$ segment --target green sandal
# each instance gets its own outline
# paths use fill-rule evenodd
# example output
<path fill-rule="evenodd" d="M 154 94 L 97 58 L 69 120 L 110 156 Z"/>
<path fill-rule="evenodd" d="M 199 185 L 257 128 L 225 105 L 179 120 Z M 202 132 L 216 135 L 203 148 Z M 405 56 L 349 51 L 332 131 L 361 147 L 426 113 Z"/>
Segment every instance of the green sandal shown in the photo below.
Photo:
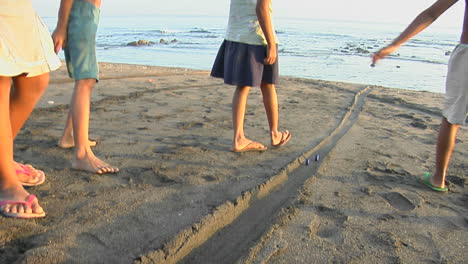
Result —
<path fill-rule="evenodd" d="M 430 181 L 430 176 L 432 175 L 428 172 L 426 172 L 425 174 L 424 172 L 423 179 L 419 178 L 419 181 L 425 185 L 433 190 L 440 192 L 446 192 L 448 191 L 448 187 L 440 188 L 433 185 L 432 184 Z"/>

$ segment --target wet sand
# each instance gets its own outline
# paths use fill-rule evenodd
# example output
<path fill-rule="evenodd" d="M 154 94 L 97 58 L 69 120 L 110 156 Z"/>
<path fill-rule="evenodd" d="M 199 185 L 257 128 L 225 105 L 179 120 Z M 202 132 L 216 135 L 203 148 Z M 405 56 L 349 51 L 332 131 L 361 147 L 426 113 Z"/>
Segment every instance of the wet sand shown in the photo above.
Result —
<path fill-rule="evenodd" d="M 460 129 L 448 176 L 450 192 L 445 194 L 436 193 L 418 183 L 414 177 L 434 168 L 434 152 L 443 98 L 441 94 L 393 89 L 355 84 L 282 77 L 278 90 L 280 109 L 280 128 L 291 130 L 293 138 L 288 145 L 261 153 L 230 153 L 232 132 L 231 115 L 232 87 L 223 85 L 221 80 L 210 78 L 208 72 L 185 69 L 101 63 L 101 80 L 93 92 L 90 135 L 100 143 L 94 148 L 96 155 L 121 168 L 119 174 L 97 175 L 69 169 L 73 151 L 60 149 L 56 145 L 64 124 L 74 83 L 66 76 L 65 67 L 52 74 L 50 86 L 15 142 L 15 158 L 43 169 L 47 175 L 46 184 L 28 190 L 37 195 L 48 216 L 39 220 L 20 220 L 0 218 L 0 263 L 221 263 L 291 263 L 399 263 L 419 263 L 424 262 L 461 263 L 467 260 L 468 234 L 468 196 L 466 189 L 468 150 L 468 135 L 465 128 Z M 249 97 L 245 128 L 247 136 L 270 146 L 267 122 L 259 89 L 253 88 Z M 305 158 L 314 158 L 318 152 L 320 159 L 305 166 Z"/>

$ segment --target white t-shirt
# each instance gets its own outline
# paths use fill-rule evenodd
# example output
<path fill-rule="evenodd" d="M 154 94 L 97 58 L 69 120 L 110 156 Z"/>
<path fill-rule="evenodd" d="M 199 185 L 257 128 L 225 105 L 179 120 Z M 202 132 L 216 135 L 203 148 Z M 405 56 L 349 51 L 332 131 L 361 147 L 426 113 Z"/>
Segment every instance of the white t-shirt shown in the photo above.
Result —
<path fill-rule="evenodd" d="M 257 0 L 231 0 L 230 5 L 230 12 L 227 30 L 225 35 L 225 39 L 231 41 L 249 44 L 254 45 L 267 45 L 267 42 L 257 17 L 256 10 Z M 270 3 L 270 16 L 272 13 L 271 1 Z M 274 35 L 276 40 L 276 34 Z"/>

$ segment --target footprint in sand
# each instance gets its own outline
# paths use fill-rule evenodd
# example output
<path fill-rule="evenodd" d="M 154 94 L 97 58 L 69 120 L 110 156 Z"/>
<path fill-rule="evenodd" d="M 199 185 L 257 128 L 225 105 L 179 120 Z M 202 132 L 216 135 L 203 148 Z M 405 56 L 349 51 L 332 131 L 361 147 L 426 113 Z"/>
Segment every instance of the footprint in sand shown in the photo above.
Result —
<path fill-rule="evenodd" d="M 447 176 L 447 180 L 451 183 L 458 185 L 461 187 L 465 187 L 466 183 L 466 180 L 457 176 Z"/>
<path fill-rule="evenodd" d="M 205 125 L 204 124 L 200 122 L 180 122 L 177 124 L 177 128 L 180 129 L 186 129 L 201 128 Z"/>
<path fill-rule="evenodd" d="M 391 206 L 402 211 L 409 211 L 414 210 L 416 206 L 414 204 L 401 194 L 397 192 L 389 192 L 391 193 L 386 193 L 380 194 Z"/>
<path fill-rule="evenodd" d="M 317 214 L 318 216 L 314 218 L 308 226 L 311 237 L 315 235 L 328 240 L 337 244 L 342 244 L 344 239 L 342 235 L 343 225 L 348 219 L 348 216 L 337 210 L 323 206 L 317 206 Z"/>
<path fill-rule="evenodd" d="M 411 126 L 422 129 L 426 129 L 428 126 L 426 121 L 418 117 L 414 116 L 413 112 L 409 114 L 398 114 L 394 116 L 407 119 L 413 120 L 412 121 L 410 124 Z M 427 121 L 431 121 L 430 119 Z"/>
<path fill-rule="evenodd" d="M 380 161 L 374 164 L 373 164 L 367 168 L 368 172 L 369 170 L 388 174 L 397 175 L 407 176 L 411 174 L 410 173 L 402 168 L 398 165 L 390 163 Z"/>
<path fill-rule="evenodd" d="M 422 129 L 426 129 L 428 126 L 424 120 L 420 119 L 417 119 L 410 123 L 411 126 Z"/>

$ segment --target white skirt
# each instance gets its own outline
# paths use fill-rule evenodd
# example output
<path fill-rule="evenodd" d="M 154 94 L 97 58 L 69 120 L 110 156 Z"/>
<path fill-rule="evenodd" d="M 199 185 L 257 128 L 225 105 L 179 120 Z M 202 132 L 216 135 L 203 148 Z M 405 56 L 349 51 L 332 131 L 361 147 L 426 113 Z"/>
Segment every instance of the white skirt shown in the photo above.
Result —
<path fill-rule="evenodd" d="M 25 73 L 30 77 L 37 76 L 55 70 L 60 67 L 61 63 L 57 55 L 55 54 L 52 39 L 49 31 L 32 6 L 31 0 L 0 0 L 0 76 L 16 76 Z"/>

